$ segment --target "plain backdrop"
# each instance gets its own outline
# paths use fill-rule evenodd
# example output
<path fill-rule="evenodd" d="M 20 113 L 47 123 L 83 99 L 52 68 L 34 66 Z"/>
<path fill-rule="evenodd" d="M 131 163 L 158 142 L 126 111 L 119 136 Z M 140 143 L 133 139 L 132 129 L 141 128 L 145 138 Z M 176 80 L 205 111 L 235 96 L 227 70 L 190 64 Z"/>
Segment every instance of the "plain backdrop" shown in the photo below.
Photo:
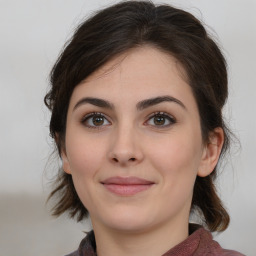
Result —
<path fill-rule="evenodd" d="M 24 254 L 18 254 L 28 256 L 31 249 L 25 250 L 24 242 L 17 242 L 16 246 L 6 245 L 15 241 L 21 241 L 21 236 L 26 242 L 31 234 L 37 236 L 43 231 L 47 234 L 47 225 L 51 226 L 51 219 L 45 222 L 44 228 L 33 230 L 36 225 L 40 225 L 40 218 L 34 218 L 28 234 L 21 230 L 18 237 L 15 228 L 11 228 L 11 223 L 19 223 L 21 211 L 24 216 L 31 213 L 30 207 L 21 201 L 30 198 L 42 198 L 49 192 L 48 183 L 48 178 L 53 170 L 54 164 L 49 164 L 48 159 L 53 148 L 48 133 L 49 113 L 43 103 L 43 98 L 49 87 L 48 74 L 65 42 L 70 38 L 76 26 L 94 11 L 117 1 L 97 0 L 21 0 L 0 0 L 0 172 L 1 176 L 0 181 L 0 225 L 6 223 L 5 218 L 13 216 L 5 231 L 0 227 L 0 240 L 5 241 L 0 247 L 0 255 L 7 255 L 2 253 L 10 250 L 8 255 L 15 255 L 14 248 L 20 245 L 19 252 L 24 250 Z M 229 77 L 230 95 L 225 111 L 225 116 L 231 128 L 238 137 L 241 143 L 240 149 L 235 143 L 218 180 L 218 185 L 221 196 L 231 215 L 231 223 L 229 229 L 221 235 L 216 235 L 216 239 L 225 247 L 238 250 L 247 255 L 256 255 L 256 242 L 255 238 L 256 222 L 256 170 L 255 166 L 256 152 L 256 64 L 256 0 L 250 0 L 171 0 L 167 1 L 153 1 L 157 3 L 163 2 L 181 7 L 195 15 L 206 24 L 208 29 L 222 47 L 229 66 Z M 53 249 L 49 249 L 51 243 L 58 240 L 58 246 L 73 249 L 67 245 L 68 241 L 74 246 L 80 241 L 75 241 L 78 236 L 70 235 L 78 232 L 80 239 L 82 227 L 75 226 L 73 222 L 69 222 L 65 219 L 64 224 L 56 224 L 51 240 L 41 239 L 39 243 L 45 251 L 42 255 L 55 255 Z M 45 209 L 43 200 L 35 199 L 39 206 L 30 203 L 36 217 L 40 208 Z"/>

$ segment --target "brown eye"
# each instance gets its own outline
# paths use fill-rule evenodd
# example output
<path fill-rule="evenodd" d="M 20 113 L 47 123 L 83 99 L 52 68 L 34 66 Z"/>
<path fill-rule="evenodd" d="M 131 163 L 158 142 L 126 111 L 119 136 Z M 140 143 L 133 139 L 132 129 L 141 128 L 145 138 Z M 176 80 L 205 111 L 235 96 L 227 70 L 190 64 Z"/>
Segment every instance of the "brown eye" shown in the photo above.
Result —
<path fill-rule="evenodd" d="M 176 122 L 175 118 L 168 114 L 166 113 L 160 112 L 153 115 L 147 120 L 146 124 L 154 127 L 161 128 L 165 128 L 175 123 L 177 123 Z"/>
<path fill-rule="evenodd" d="M 92 121 L 95 126 L 99 126 L 104 124 L 104 117 L 102 116 L 94 116 L 92 119 Z"/>
<path fill-rule="evenodd" d="M 164 125 L 166 121 L 166 118 L 162 116 L 155 116 L 154 119 L 154 124 L 157 125 Z"/>
<path fill-rule="evenodd" d="M 91 128 L 99 128 L 110 125 L 111 124 L 108 120 L 103 114 L 99 113 L 91 113 L 87 115 L 82 119 L 82 122 L 86 127 Z"/>

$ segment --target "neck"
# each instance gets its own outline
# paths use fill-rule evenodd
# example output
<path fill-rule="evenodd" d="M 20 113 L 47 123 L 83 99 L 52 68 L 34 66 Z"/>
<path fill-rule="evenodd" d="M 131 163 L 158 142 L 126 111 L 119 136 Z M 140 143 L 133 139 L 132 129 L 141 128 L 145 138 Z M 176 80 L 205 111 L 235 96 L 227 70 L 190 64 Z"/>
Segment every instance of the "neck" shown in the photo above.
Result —
<path fill-rule="evenodd" d="M 97 256 L 129 256 L 133 255 L 148 256 L 162 255 L 175 246 L 186 239 L 188 236 L 188 222 L 183 222 L 183 226 L 178 222 L 169 223 L 167 226 L 165 222 L 163 225 L 156 228 L 151 226 L 151 230 L 146 230 L 138 232 L 130 231 L 123 231 L 110 229 L 101 227 L 98 225 L 94 225 L 94 230 L 97 247 Z"/>

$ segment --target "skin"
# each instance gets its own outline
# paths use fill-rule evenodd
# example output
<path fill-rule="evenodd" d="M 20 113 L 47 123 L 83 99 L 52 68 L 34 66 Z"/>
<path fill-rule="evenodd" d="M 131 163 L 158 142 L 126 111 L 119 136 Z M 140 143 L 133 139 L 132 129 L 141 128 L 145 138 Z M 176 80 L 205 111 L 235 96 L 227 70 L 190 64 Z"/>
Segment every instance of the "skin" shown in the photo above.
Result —
<path fill-rule="evenodd" d="M 71 98 L 68 111 L 65 147 L 62 151 L 63 168 L 65 172 L 71 175 L 77 192 L 82 202 L 89 211 L 97 243 L 97 252 L 99 256 L 118 255 L 161 255 L 188 237 L 188 224 L 194 183 L 197 175 L 206 176 L 210 174 L 217 163 L 223 142 L 223 132 L 221 128 L 217 128 L 212 132 L 208 144 L 202 141 L 199 112 L 190 87 L 184 78 L 182 68 L 173 57 L 147 45 L 129 51 L 113 59 L 82 82 L 75 88 Z M 144 178 L 154 184 L 147 189 L 131 195 L 119 195 L 108 190 L 101 182 L 111 177 L 132 177 Z M 168 95 L 178 101 L 165 101 L 138 109 L 138 103 L 145 100 Z M 110 103 L 109 107 L 94 105 L 95 101 L 86 102 L 85 97 L 102 99 Z"/>

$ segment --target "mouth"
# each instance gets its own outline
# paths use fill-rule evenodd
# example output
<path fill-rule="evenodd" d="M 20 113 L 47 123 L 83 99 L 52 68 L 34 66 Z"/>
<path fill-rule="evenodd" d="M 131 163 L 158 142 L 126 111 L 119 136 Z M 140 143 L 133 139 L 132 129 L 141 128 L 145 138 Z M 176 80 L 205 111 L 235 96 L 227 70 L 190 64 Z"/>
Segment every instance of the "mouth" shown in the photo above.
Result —
<path fill-rule="evenodd" d="M 147 190 L 152 187 L 155 183 L 151 181 L 143 179 L 136 177 L 111 177 L 101 182 L 107 190 L 117 195 L 122 196 L 131 196 L 141 192 Z"/>

